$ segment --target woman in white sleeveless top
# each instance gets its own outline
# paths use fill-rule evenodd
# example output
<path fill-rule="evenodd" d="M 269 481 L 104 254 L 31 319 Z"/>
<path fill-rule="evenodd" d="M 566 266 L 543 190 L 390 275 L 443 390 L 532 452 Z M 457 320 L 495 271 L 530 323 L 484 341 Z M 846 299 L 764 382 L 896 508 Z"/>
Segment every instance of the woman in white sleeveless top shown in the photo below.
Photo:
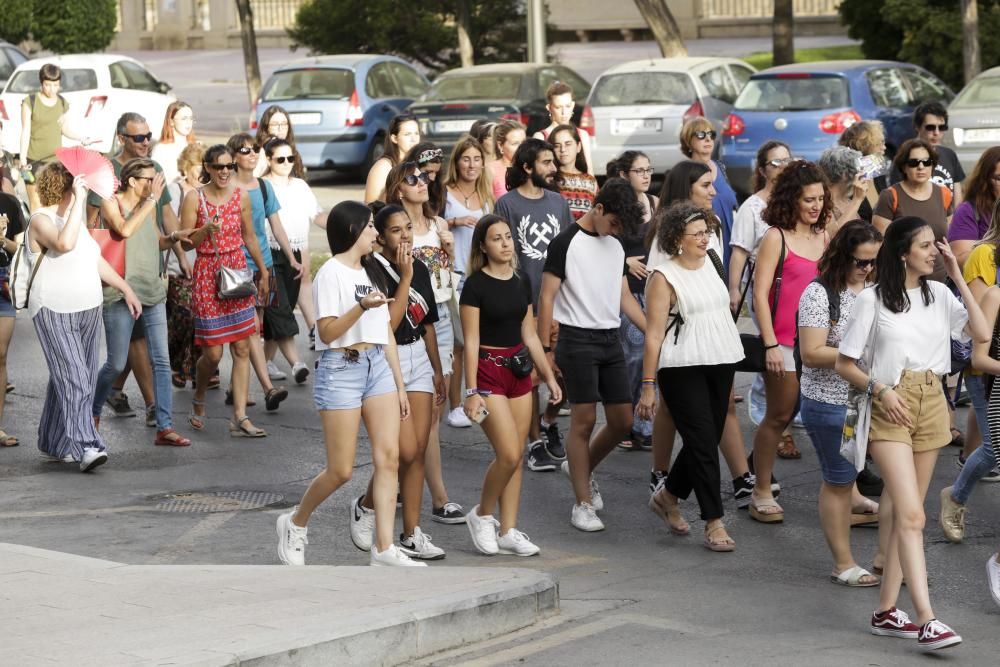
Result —
<path fill-rule="evenodd" d="M 655 388 L 658 382 L 665 403 L 683 440 L 683 446 L 670 469 L 665 482 L 650 501 L 663 508 L 662 515 L 673 534 L 686 535 L 691 529 L 679 510 L 679 500 L 695 492 L 705 525 L 704 546 L 713 551 L 732 551 L 735 547 L 722 522 L 723 510 L 720 493 L 718 446 L 723 432 L 736 365 L 744 356 L 740 338 L 729 309 L 728 291 L 724 280 L 707 255 L 711 233 L 708 222 L 711 213 L 688 202 L 679 202 L 669 208 L 657 232 L 657 244 L 670 258 L 658 264 L 648 278 L 646 293 L 647 323 L 641 398 L 636 412 L 643 418 L 652 418 L 656 404 Z"/>

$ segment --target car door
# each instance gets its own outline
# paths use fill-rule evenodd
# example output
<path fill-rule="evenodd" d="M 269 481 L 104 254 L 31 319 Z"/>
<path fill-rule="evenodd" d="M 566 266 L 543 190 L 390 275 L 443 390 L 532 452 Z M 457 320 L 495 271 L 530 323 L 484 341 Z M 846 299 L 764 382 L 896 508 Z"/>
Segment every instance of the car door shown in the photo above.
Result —
<path fill-rule="evenodd" d="M 371 108 L 365 110 L 366 119 L 372 114 L 380 128 L 387 127 L 394 116 L 401 112 L 410 102 L 403 103 L 402 95 L 392 72 L 389 62 L 379 62 L 370 68 L 366 76 L 365 85 L 366 96 L 371 100 Z"/>
<path fill-rule="evenodd" d="M 13 72 L 16 67 L 16 64 L 12 62 L 11 58 L 10 58 L 6 49 L 0 49 L 0 86 L 6 83 L 6 82 Z"/>
<path fill-rule="evenodd" d="M 938 101 L 947 106 L 955 96 L 945 83 L 929 72 L 915 67 L 902 67 L 901 72 L 903 77 L 909 85 L 915 106 L 927 102 Z"/>
<path fill-rule="evenodd" d="M 914 105 L 910 91 L 899 68 L 891 65 L 868 70 L 865 74 L 865 80 L 872 100 L 876 107 L 876 120 L 881 121 L 885 129 L 886 142 L 890 152 L 899 147 L 902 142 L 914 135 L 911 116 Z"/>
<path fill-rule="evenodd" d="M 124 111 L 135 111 L 144 116 L 154 136 L 154 140 L 158 138 L 159 131 L 162 127 L 166 109 L 172 99 L 161 91 L 162 84 L 156 78 L 138 63 L 126 59 L 109 65 L 109 72 L 113 86 L 121 91 L 114 105 L 120 109 L 119 114 Z"/>

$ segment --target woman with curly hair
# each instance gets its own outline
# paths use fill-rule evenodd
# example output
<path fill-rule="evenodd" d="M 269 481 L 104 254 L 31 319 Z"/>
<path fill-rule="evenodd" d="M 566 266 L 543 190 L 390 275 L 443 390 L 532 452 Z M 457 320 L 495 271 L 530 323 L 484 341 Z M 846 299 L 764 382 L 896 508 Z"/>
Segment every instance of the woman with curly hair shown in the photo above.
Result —
<path fill-rule="evenodd" d="M 858 151 L 865 159 L 874 163 L 874 177 L 869 180 L 863 199 L 859 206 L 858 217 L 865 220 L 871 220 L 874 207 L 877 202 L 879 194 L 888 186 L 888 177 L 887 173 L 890 167 L 890 161 L 886 154 L 885 130 L 883 124 L 876 120 L 865 120 L 853 124 L 842 133 L 838 141 L 839 145 Z"/>
<path fill-rule="evenodd" d="M 297 148 L 294 132 L 288 112 L 282 107 L 278 105 L 274 105 L 267 108 L 262 115 L 254 141 L 257 146 L 263 147 L 273 139 L 281 139 L 288 142 L 294 152 L 294 161 L 291 176 L 300 179 L 305 179 L 306 171 Z M 267 173 L 270 164 L 265 160 L 259 160 L 254 169 L 254 176 L 260 177 Z"/>
<path fill-rule="evenodd" d="M 796 314 L 801 294 L 818 273 L 818 262 L 827 244 L 825 226 L 833 206 L 824 174 L 814 163 L 798 161 L 787 166 L 778 178 L 772 195 L 761 217 L 771 228 L 762 239 L 754 272 L 753 287 L 754 307 L 765 352 L 765 395 L 768 403 L 765 415 L 758 428 L 753 445 L 756 480 L 749 504 L 750 516 L 763 523 L 783 522 L 784 512 L 773 496 L 771 485 L 775 455 L 779 454 L 786 458 L 801 458 L 799 451 L 781 437 L 794 416 L 799 394 L 799 382 L 795 372 L 793 349 L 796 332 Z"/>
<path fill-rule="evenodd" d="M 833 146 L 822 153 L 817 163 L 827 177 L 831 196 L 832 210 L 827 229 L 828 235 L 832 238 L 843 224 L 856 219 L 864 219 L 859 212 L 859 208 L 869 184 L 861 171 L 861 153 L 845 146 Z"/>

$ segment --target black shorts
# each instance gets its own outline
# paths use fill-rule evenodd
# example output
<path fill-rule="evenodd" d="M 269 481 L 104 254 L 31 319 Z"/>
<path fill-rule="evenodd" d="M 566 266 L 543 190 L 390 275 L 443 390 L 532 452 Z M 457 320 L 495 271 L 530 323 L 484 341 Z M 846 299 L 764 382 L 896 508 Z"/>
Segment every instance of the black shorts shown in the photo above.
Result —
<path fill-rule="evenodd" d="M 561 324 L 555 354 L 555 360 L 564 378 L 567 399 L 572 404 L 602 403 L 606 404 L 631 403 L 632 399 L 624 353 L 620 342 L 618 329 L 598 330 L 589 330 Z"/>

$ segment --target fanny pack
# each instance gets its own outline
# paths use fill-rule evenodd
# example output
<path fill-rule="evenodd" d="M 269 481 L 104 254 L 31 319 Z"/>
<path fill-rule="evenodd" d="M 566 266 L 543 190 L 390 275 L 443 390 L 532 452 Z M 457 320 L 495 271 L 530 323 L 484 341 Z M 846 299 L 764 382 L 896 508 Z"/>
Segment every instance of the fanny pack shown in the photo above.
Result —
<path fill-rule="evenodd" d="M 498 366 L 508 368 L 516 377 L 521 378 L 526 377 L 530 375 L 534 367 L 529 351 L 526 347 L 522 347 L 518 352 L 508 357 L 496 355 L 484 350 L 480 350 L 479 357 L 492 362 Z"/>

